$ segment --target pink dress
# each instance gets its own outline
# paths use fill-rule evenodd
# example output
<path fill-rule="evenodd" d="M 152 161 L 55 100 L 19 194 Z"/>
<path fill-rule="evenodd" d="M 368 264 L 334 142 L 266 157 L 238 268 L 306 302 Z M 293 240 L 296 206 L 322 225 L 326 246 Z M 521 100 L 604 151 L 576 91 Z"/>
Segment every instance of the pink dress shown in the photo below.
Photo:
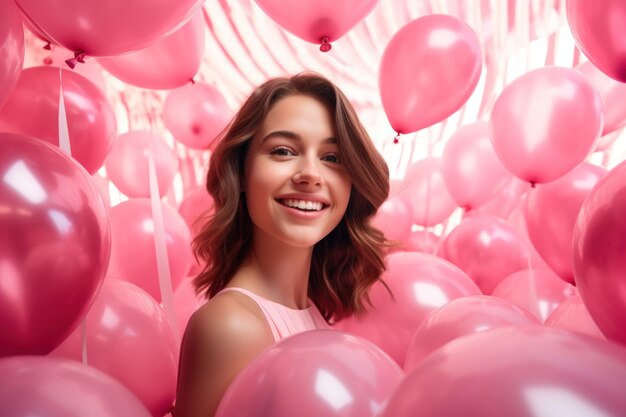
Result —
<path fill-rule="evenodd" d="M 234 291 L 242 293 L 255 301 L 265 316 L 274 337 L 275 342 L 292 335 L 310 330 L 319 329 L 326 329 L 330 328 L 315 305 L 311 301 L 309 307 L 303 310 L 293 309 L 280 304 L 257 295 L 250 291 L 239 287 L 228 287 L 221 290 L 220 292 Z"/>

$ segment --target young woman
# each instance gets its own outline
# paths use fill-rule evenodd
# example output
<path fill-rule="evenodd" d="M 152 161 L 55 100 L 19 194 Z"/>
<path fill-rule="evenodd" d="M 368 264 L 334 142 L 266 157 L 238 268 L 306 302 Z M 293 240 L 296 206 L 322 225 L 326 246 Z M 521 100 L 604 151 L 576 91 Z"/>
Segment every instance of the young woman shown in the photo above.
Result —
<path fill-rule="evenodd" d="M 278 78 L 267 81 L 251 94 L 222 136 L 210 162 L 206 186 L 215 201 L 214 211 L 194 243 L 195 252 L 207 265 L 194 282 L 198 291 L 205 293 L 209 301 L 194 314 L 187 327 L 181 350 L 175 417 L 212 416 L 223 394 L 234 377 L 261 352 L 280 339 L 302 331 L 327 327 L 329 323 L 362 310 L 368 289 L 384 271 L 385 237 L 369 223 L 389 193 L 388 167 L 374 146 L 344 94 L 328 80 L 316 74 L 305 73 L 289 78 Z"/>

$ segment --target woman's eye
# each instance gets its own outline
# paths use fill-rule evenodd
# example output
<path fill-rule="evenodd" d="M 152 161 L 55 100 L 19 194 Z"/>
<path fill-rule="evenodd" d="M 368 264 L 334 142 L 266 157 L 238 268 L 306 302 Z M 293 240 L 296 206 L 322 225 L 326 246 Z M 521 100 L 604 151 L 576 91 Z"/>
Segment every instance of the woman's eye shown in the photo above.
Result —
<path fill-rule="evenodd" d="M 339 158 L 337 154 L 326 154 L 328 155 L 324 155 L 322 159 L 325 161 L 331 162 L 334 163 L 339 163 Z"/>
<path fill-rule="evenodd" d="M 292 153 L 288 148 L 282 147 L 275 147 L 270 150 L 270 154 L 280 156 L 288 156 L 293 155 L 293 151 Z"/>

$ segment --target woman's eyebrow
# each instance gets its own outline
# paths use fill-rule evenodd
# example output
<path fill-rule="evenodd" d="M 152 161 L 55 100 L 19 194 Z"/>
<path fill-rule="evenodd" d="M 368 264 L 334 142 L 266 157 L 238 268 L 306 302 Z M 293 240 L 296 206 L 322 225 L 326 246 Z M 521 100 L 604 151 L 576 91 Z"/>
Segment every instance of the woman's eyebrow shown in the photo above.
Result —
<path fill-rule="evenodd" d="M 302 141 L 302 137 L 298 134 L 294 132 L 285 130 L 279 130 L 277 131 L 273 131 L 264 136 L 260 143 L 262 143 L 271 138 L 276 137 L 280 137 L 285 138 L 299 142 Z M 328 137 L 321 142 L 327 144 L 336 144 L 337 142 L 335 137 Z"/>

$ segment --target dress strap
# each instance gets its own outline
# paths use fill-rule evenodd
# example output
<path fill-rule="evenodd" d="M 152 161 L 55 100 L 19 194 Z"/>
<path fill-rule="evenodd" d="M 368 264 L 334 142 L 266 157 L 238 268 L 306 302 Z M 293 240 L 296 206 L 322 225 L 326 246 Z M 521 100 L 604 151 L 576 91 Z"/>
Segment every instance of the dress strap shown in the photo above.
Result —
<path fill-rule="evenodd" d="M 238 287 L 226 287 L 219 292 L 238 292 L 243 294 L 247 296 L 253 300 L 257 304 L 264 315 L 268 324 L 270 328 L 275 341 L 277 341 L 280 339 L 280 335 L 276 325 L 273 320 L 270 313 L 267 308 L 265 301 L 265 299 L 246 289 Z"/>

